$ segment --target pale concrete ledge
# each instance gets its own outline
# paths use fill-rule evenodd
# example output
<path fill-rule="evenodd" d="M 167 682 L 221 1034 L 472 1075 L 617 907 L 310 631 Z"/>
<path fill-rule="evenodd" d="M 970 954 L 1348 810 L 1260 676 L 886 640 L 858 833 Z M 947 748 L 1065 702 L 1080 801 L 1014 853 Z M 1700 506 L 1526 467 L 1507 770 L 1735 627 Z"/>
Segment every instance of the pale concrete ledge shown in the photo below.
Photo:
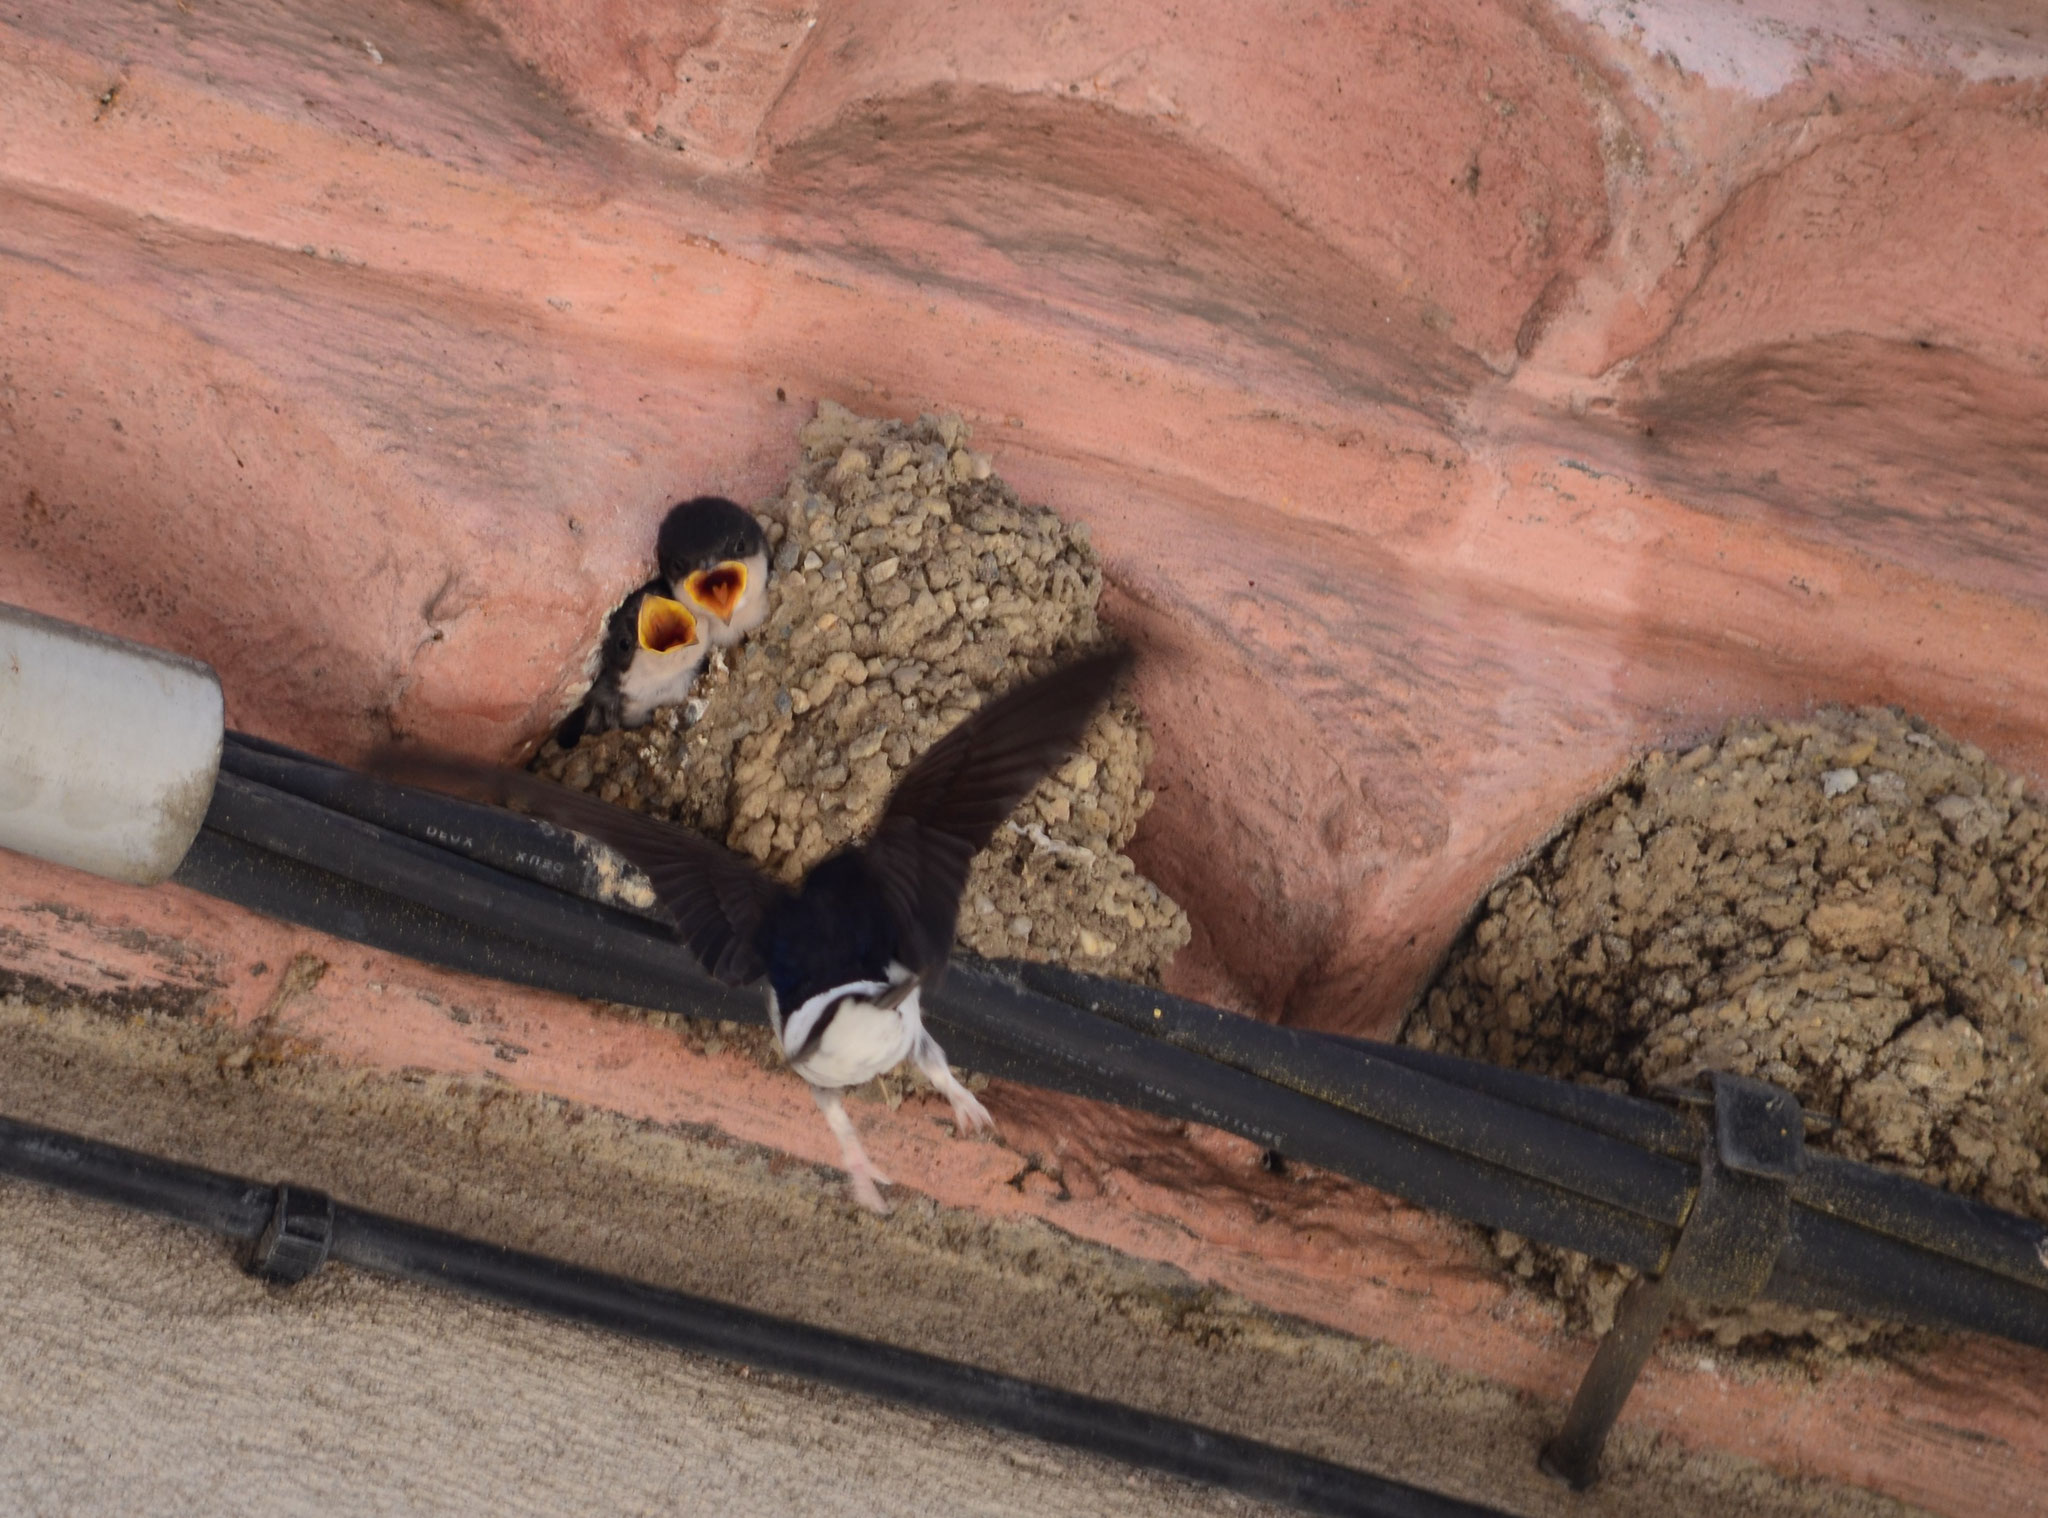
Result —
<path fill-rule="evenodd" d="M 910 1199 L 881 1224 L 848 1204 L 839 1174 L 690 1123 L 639 1121 L 473 1075 L 375 1072 L 317 1056 L 293 1008 L 252 1045 L 247 1030 L 195 1019 L 0 1000 L 0 1110 L 222 1169 L 313 1184 L 363 1205 L 635 1277 L 927 1350 L 1226 1428 L 1531 1514 L 1635 1515 L 1677 1501 L 1703 1512 L 1783 1516 L 1903 1513 L 1895 1501 L 1625 1427 L 1609 1452 L 1609 1479 L 1591 1496 L 1574 1496 L 1535 1472 L 1532 1452 L 1559 1406 L 1386 1339 L 1360 1339 L 1273 1311 L 1172 1264 L 1087 1241 L 1038 1187 L 993 1189 L 1021 1205 L 977 1209 Z M 833 1511 L 830 1485 L 943 1494 L 969 1512 L 1265 1512 L 1265 1508 L 841 1395 L 333 1270 L 283 1296 L 239 1275 L 225 1246 L 186 1231 L 0 1181 L 0 1259 L 10 1279 L 0 1380 L 31 1395 L 0 1419 L 0 1483 L 64 1496 L 51 1510 L 93 1509 L 111 1480 L 166 1507 L 195 1484 L 242 1491 L 296 1444 L 363 1473 L 336 1493 L 422 1492 L 426 1511 L 469 1511 L 447 1493 L 490 1490 L 529 1473 L 539 1484 L 508 1511 L 543 1512 L 571 1474 L 623 1502 L 666 1493 L 681 1512 L 725 1511 L 688 1472 L 731 1461 L 760 1474 L 779 1511 Z M 862 1112 L 889 1152 L 918 1163 L 937 1114 Z M 1186 1224 L 1135 1195 L 1133 1214 L 1154 1238 Z M 698 1061 L 752 1092 L 767 1082 L 723 1057 Z M 776 1468 L 763 1446 L 785 1436 L 810 1453 Z M 490 1021 L 494 1008 L 461 995 L 440 1010 Z M 558 1464 L 505 1453 L 525 1439 L 545 1442 Z M 936 1498 L 875 1505 L 843 1511 L 936 1511 Z M 1440 1300 L 1410 1288 L 1418 1319 L 1443 1315 Z M 983 1159 L 1021 1169 L 1024 1155 L 983 1144 Z M 1367 1273 L 1390 1266 L 1384 1239 L 1359 1261 Z"/>

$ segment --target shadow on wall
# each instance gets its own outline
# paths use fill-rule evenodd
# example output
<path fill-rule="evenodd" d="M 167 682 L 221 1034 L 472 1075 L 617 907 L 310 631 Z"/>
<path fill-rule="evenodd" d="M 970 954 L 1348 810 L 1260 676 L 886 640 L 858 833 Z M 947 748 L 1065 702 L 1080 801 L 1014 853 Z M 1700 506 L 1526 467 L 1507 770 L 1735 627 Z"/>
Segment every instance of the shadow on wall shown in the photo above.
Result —
<path fill-rule="evenodd" d="M 2018 373 L 1962 351 L 1855 334 L 1759 348 L 1666 374 L 1628 407 L 1628 418 L 1650 434 L 1640 457 L 1648 477 L 1672 496 L 2048 608 L 2048 374 Z"/>
<path fill-rule="evenodd" d="M 1251 390 L 1310 391 L 1335 404 L 1409 408 L 1440 427 L 1487 368 L 1455 340 L 1448 313 L 1401 291 L 1392 275 L 1348 257 L 1290 216 L 1230 161 L 1145 121 L 1059 99 L 940 87 L 927 94 L 864 105 L 779 150 L 768 167 L 764 201 L 779 246 L 1022 315 L 1069 323 L 1078 335 L 1113 352 L 1208 371 Z"/>

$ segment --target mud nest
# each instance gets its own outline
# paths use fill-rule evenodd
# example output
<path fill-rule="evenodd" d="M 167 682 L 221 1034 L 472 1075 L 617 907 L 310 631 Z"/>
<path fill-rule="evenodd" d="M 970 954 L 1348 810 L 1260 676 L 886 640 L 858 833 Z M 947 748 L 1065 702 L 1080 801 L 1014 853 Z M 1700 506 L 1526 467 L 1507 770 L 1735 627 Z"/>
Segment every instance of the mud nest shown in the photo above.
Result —
<path fill-rule="evenodd" d="M 1814 1144 L 2022 1213 L 2048 1219 L 2048 810 L 1982 753 L 1894 710 L 1828 710 L 1807 721 L 1738 721 L 1717 740 L 1682 755 L 1653 753 L 1493 892 L 1404 1031 L 1407 1042 L 1642 1094 L 1711 1069 L 1741 1072 L 1777 1082 L 1834 1123 Z M 1506 1234 L 1494 1246 L 1508 1269 L 1559 1292 L 1576 1320 L 1604 1329 L 1627 1275 Z M 1722 1340 L 1802 1335 L 1835 1349 L 1872 1336 L 1873 1325 L 1761 1307 L 1696 1323 Z"/>
<path fill-rule="evenodd" d="M 545 745 L 535 767 L 570 786 L 713 835 L 789 882 L 872 827 L 902 771 L 988 695 L 1102 640 L 1096 616 L 1103 575 L 1084 526 L 1018 502 L 956 416 L 926 416 L 911 424 L 862 418 L 827 401 L 799 434 L 803 457 L 782 497 L 758 513 L 773 550 L 772 614 L 726 661 L 713 660 L 686 704 L 661 711 L 647 728 L 590 737 L 570 753 Z M 982 956 L 1048 959 L 1091 972 L 1152 983 L 1190 934 L 1186 915 L 1121 853 L 1153 799 L 1143 780 L 1152 745 L 1134 704 L 1121 695 L 1090 725 L 1081 751 L 1028 797 L 974 864 L 962 904 L 958 942 Z"/>

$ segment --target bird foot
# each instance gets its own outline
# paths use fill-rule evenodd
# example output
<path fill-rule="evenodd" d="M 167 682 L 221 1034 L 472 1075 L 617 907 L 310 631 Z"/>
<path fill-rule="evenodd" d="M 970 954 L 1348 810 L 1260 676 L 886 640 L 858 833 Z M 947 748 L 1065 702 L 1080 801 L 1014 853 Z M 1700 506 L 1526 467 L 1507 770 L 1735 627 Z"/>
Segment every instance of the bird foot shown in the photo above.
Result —
<path fill-rule="evenodd" d="M 964 1137 L 994 1128 L 993 1118 L 983 1104 L 962 1086 L 946 1093 L 951 1105 L 957 1136 Z"/>
<path fill-rule="evenodd" d="M 922 1034 L 913 1053 L 914 1062 L 950 1104 L 958 1137 L 994 1129 L 993 1119 L 983 1104 L 954 1075 L 941 1049 L 927 1034 Z"/>
<path fill-rule="evenodd" d="M 889 1216 L 890 1209 L 879 1193 L 878 1185 L 894 1184 L 869 1158 L 844 1110 L 840 1092 L 813 1087 L 812 1094 L 841 1148 L 843 1166 L 847 1173 L 854 1197 L 863 1207 L 879 1216 Z"/>
<path fill-rule="evenodd" d="M 890 1216 L 891 1209 L 878 1190 L 877 1183 L 890 1184 L 886 1179 L 870 1171 L 848 1169 L 848 1176 L 854 1199 L 865 1209 L 878 1216 Z"/>

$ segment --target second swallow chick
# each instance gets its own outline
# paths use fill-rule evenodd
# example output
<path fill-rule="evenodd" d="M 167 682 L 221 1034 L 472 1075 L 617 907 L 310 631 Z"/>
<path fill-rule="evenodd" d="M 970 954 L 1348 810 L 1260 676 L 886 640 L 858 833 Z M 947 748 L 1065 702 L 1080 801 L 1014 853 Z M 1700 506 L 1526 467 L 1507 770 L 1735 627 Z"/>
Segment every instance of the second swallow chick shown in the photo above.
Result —
<path fill-rule="evenodd" d="M 643 726 L 657 708 L 686 700 L 709 651 L 701 623 L 689 607 L 675 597 L 666 578 L 656 577 L 633 592 L 609 617 L 599 657 L 599 671 L 586 698 L 557 729 L 556 741 L 563 750 L 574 748 L 584 735 Z"/>

